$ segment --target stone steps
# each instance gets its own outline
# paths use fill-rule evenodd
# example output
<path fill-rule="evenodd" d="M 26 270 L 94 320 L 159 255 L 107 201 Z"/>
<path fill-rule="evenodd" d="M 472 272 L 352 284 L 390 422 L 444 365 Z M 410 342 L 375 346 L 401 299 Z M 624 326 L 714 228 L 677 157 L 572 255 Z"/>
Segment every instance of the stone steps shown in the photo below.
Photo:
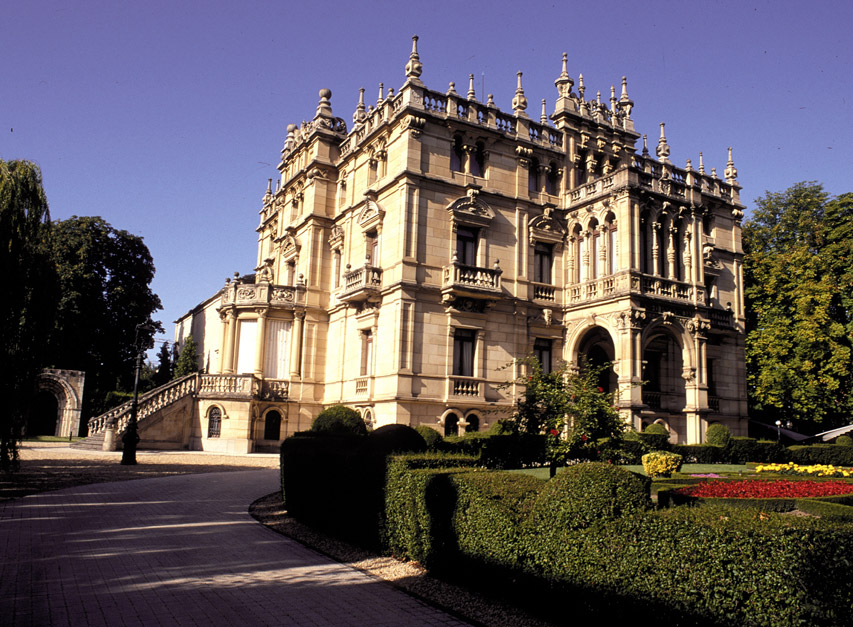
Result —
<path fill-rule="evenodd" d="M 86 450 L 103 450 L 103 445 L 105 434 L 105 432 L 101 432 L 77 441 L 70 445 L 70 448 Z"/>

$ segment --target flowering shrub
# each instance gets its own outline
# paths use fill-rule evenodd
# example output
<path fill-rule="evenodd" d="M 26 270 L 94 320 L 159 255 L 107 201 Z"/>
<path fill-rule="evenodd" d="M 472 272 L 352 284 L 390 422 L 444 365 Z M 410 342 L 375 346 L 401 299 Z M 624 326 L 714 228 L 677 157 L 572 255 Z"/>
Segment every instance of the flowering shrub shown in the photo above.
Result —
<path fill-rule="evenodd" d="M 792 462 L 787 463 L 780 463 L 761 465 L 756 467 L 756 473 L 769 472 L 823 477 L 853 477 L 853 468 L 847 468 L 823 464 L 817 464 L 801 466 Z"/>
<path fill-rule="evenodd" d="M 853 493 L 853 487 L 850 483 L 839 481 L 790 481 L 786 480 L 772 481 L 741 480 L 737 481 L 709 481 L 677 489 L 673 492 L 680 495 L 709 498 L 747 498 L 751 499 L 772 498 L 802 498 L 849 494 Z"/>
<path fill-rule="evenodd" d="M 647 475 L 653 478 L 659 476 L 669 477 L 672 472 L 677 472 L 681 467 L 683 459 L 681 455 L 676 454 L 664 451 L 654 451 L 642 456 L 642 464 Z"/>

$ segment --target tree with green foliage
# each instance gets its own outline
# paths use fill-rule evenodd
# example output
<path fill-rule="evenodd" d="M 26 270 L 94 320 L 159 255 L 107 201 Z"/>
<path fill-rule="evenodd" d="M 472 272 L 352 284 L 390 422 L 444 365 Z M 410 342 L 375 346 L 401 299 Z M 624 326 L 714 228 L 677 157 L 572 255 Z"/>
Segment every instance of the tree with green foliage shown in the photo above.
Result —
<path fill-rule="evenodd" d="M 162 343 L 158 355 L 158 364 L 153 375 L 153 380 L 156 386 L 159 386 L 169 382 L 172 378 L 173 372 L 172 353 L 168 340 Z"/>
<path fill-rule="evenodd" d="M 107 410 L 106 399 L 110 391 L 132 391 L 136 351 L 134 344 L 137 325 L 148 325 L 162 332 L 162 324 L 151 319 L 154 312 L 162 308 L 159 298 L 149 289 L 155 270 L 151 255 L 141 237 L 116 229 L 99 217 L 75 217 L 53 223 L 50 254 L 57 273 L 61 296 L 55 312 L 55 323 L 49 341 L 51 363 L 57 367 L 86 371 L 86 388 L 84 411 L 89 417 Z"/>
<path fill-rule="evenodd" d="M 595 457 L 597 442 L 603 438 L 620 438 L 626 426 L 615 408 L 616 393 L 608 393 L 598 384 L 602 374 L 610 364 L 598 366 L 584 363 L 580 369 L 570 369 L 565 363 L 548 374 L 544 372 L 539 361 L 531 356 L 517 361 L 526 367 L 527 374 L 520 377 L 516 382 L 524 388 L 517 400 L 512 420 L 505 423 L 503 428 L 510 426 L 517 432 L 548 435 L 548 458 L 553 467 L 570 459 L 581 458 L 590 459 Z"/>
<path fill-rule="evenodd" d="M 853 247 L 853 193 L 831 198 L 818 183 L 804 181 L 780 193 L 768 193 L 756 201 L 756 208 L 743 230 L 745 290 L 747 317 L 746 361 L 751 414 L 772 422 L 778 419 L 829 425 L 847 424 L 853 411 Z"/>
<path fill-rule="evenodd" d="M 198 346 L 191 334 L 185 338 L 183 345 L 180 349 L 179 355 L 174 367 L 173 376 L 176 379 L 191 374 L 199 372 L 198 361 Z"/>
<path fill-rule="evenodd" d="M 44 337 L 49 333 L 56 302 L 56 281 L 46 253 L 46 246 L 50 241 L 50 222 L 48 204 L 43 188 L 41 172 L 35 164 L 25 161 L 0 161 L 0 274 L 3 278 L 3 294 L 0 300 L 0 395 L 4 401 L 0 413 L 0 469 L 7 471 L 17 468 L 17 443 L 36 391 L 35 384 L 37 372 L 44 366 L 45 346 Z"/>

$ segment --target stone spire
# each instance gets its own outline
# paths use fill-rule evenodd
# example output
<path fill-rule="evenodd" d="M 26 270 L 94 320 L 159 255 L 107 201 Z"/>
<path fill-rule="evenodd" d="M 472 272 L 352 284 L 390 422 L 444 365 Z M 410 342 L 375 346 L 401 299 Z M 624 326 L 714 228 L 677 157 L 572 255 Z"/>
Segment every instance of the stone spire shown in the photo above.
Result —
<path fill-rule="evenodd" d="M 383 82 L 380 82 L 379 85 L 378 89 L 377 108 L 381 105 L 384 100 L 384 86 Z"/>
<path fill-rule="evenodd" d="M 661 122 L 660 125 L 660 136 L 656 150 L 656 154 L 659 160 L 664 163 L 669 163 L 670 148 L 665 137 L 665 123 Z"/>
<path fill-rule="evenodd" d="M 546 110 L 546 99 L 543 98 L 541 101 L 541 108 L 540 123 L 544 125 L 548 125 L 548 118 Z"/>
<path fill-rule="evenodd" d="M 420 60 L 417 49 L 418 36 L 414 35 L 412 38 L 413 43 L 409 61 L 405 67 L 406 75 L 408 80 L 417 84 L 422 85 L 420 78 L 423 70 L 423 66 Z"/>
<path fill-rule="evenodd" d="M 732 183 L 736 182 L 737 176 L 737 170 L 734 166 L 732 158 L 732 148 L 728 146 L 728 159 L 726 168 L 724 171 L 724 176 L 727 182 Z"/>
<path fill-rule="evenodd" d="M 362 121 L 367 117 L 364 99 L 365 88 L 360 88 L 359 93 L 359 99 L 356 110 L 353 115 L 353 122 L 358 123 Z"/>
<path fill-rule="evenodd" d="M 580 72 L 578 82 L 578 91 L 581 102 L 585 101 L 584 100 L 585 89 L 582 72 L 581 74 Z"/>
<path fill-rule="evenodd" d="M 573 80 L 569 75 L 567 71 L 567 53 L 562 53 L 562 70 L 560 75 L 555 81 L 555 85 L 558 91 L 559 98 L 567 98 L 571 96 L 571 90 L 574 84 Z"/>
<path fill-rule="evenodd" d="M 642 154 L 644 157 L 648 157 L 649 155 L 648 147 L 647 142 L 647 135 L 643 133 L 642 139 L 643 137 L 643 145 Z"/>
<path fill-rule="evenodd" d="M 525 110 L 528 104 L 527 98 L 525 97 L 522 85 L 522 73 L 520 70 L 517 74 L 517 86 L 515 96 L 512 101 L 513 111 L 517 117 L 527 117 Z"/>
<path fill-rule="evenodd" d="M 634 103 L 629 97 L 627 91 L 627 80 L 626 76 L 622 76 L 622 89 L 619 104 L 620 109 L 624 112 L 626 117 L 630 119 Z"/>
<path fill-rule="evenodd" d="M 703 159 L 703 153 L 699 151 L 699 173 L 701 174 L 705 174 L 705 169 Z"/>
<path fill-rule="evenodd" d="M 469 76 L 469 83 L 467 95 L 467 99 L 470 101 L 476 101 L 474 85 L 474 75 L 472 72 Z"/>

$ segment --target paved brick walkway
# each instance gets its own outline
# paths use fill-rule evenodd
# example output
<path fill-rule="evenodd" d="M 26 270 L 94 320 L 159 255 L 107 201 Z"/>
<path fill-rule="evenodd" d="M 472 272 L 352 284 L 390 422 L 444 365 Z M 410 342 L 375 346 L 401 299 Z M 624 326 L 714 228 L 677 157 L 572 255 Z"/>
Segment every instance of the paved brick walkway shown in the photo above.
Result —
<path fill-rule="evenodd" d="M 260 525 L 246 513 L 250 502 L 277 489 L 278 470 L 252 471 L 190 475 L 91 485 L 35 495 L 0 505 L 0 549 L 4 558 L 0 572 L 0 623 L 16 625 L 102 625 L 112 627 L 127 625 L 458 625 L 465 624 L 361 572 L 335 562 Z"/>

